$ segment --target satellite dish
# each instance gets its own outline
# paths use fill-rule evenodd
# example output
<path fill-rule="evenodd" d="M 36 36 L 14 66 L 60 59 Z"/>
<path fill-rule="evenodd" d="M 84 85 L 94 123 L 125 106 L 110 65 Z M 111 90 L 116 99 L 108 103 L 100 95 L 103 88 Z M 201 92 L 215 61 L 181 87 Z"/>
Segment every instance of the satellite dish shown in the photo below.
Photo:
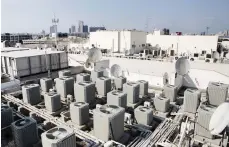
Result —
<path fill-rule="evenodd" d="M 211 134 L 215 134 L 215 135 L 220 133 L 225 129 L 228 124 L 229 126 L 229 116 L 228 118 L 229 110 L 229 102 L 225 102 L 218 106 L 218 107 L 215 111 L 211 117 L 211 119 L 209 125 L 209 129 L 211 132 Z"/>
<path fill-rule="evenodd" d="M 87 59 L 85 63 L 85 67 L 88 68 L 91 66 L 90 61 L 89 63 L 89 59 Z"/>
<path fill-rule="evenodd" d="M 111 75 L 115 77 L 119 77 L 122 76 L 122 71 L 121 67 L 117 64 L 113 64 L 115 65 L 112 65 L 110 71 Z"/>
<path fill-rule="evenodd" d="M 163 76 L 163 85 L 165 85 L 169 84 L 169 76 L 167 72 L 165 72 Z"/>
<path fill-rule="evenodd" d="M 227 59 L 229 59 L 229 53 L 227 53 L 226 56 Z"/>
<path fill-rule="evenodd" d="M 88 60 L 90 63 L 94 63 L 100 61 L 102 57 L 102 52 L 97 48 L 93 48 L 89 50 L 88 55 Z"/>
<path fill-rule="evenodd" d="M 175 67 L 177 74 L 182 75 L 184 75 L 188 73 L 190 69 L 190 64 L 188 60 L 184 57 L 179 58 L 176 62 Z"/>
<path fill-rule="evenodd" d="M 215 53 L 214 51 L 213 58 L 218 60 L 220 58 L 220 54 L 216 51 Z"/>

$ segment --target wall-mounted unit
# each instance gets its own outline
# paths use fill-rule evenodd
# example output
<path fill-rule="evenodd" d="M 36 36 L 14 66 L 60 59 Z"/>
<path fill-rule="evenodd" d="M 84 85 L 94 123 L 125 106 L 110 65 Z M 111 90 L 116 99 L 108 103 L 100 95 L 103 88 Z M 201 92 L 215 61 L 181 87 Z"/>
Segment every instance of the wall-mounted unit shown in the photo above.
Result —
<path fill-rule="evenodd" d="M 123 89 L 123 84 L 127 82 L 127 79 L 124 77 L 118 77 L 114 79 L 115 87 L 116 89 L 121 90 Z"/>
<path fill-rule="evenodd" d="M 187 89 L 184 93 L 184 112 L 195 113 L 196 113 L 198 107 L 200 103 L 200 95 L 201 97 L 200 91 L 193 89 Z"/>
<path fill-rule="evenodd" d="M 75 98 L 76 102 L 83 102 L 90 103 L 94 101 L 95 99 L 95 84 L 93 82 L 87 81 L 83 81 L 85 82 L 78 82 L 74 84 L 74 90 Z"/>
<path fill-rule="evenodd" d="M 51 112 L 55 112 L 60 109 L 61 109 L 61 101 L 60 94 L 59 94 L 55 92 L 47 92 L 49 93 L 45 93 L 44 96 L 44 100 L 46 109 Z"/>
<path fill-rule="evenodd" d="M 76 123 L 78 125 L 82 125 L 88 122 L 89 118 L 89 105 L 87 103 L 83 102 L 73 102 L 75 103 L 71 103 L 70 106 L 70 115 L 72 122 Z"/>
<path fill-rule="evenodd" d="M 163 112 L 164 113 L 168 111 L 170 104 L 170 99 L 168 98 L 163 97 L 159 96 L 157 97 L 155 97 L 154 100 L 154 105 L 157 111 Z"/>
<path fill-rule="evenodd" d="M 74 95 L 74 78 L 72 77 L 62 77 L 60 78 L 56 78 L 55 80 L 57 93 L 60 94 L 61 98 L 61 100 L 65 101 L 68 94 L 73 95 Z"/>
<path fill-rule="evenodd" d="M 71 76 L 71 71 L 69 70 L 62 70 L 58 72 L 59 78 L 67 76 Z"/>
<path fill-rule="evenodd" d="M 23 102 L 24 101 L 26 103 L 28 103 L 32 105 L 35 105 L 41 102 L 40 87 L 38 84 L 29 84 L 31 85 L 26 85 L 22 87 Z"/>
<path fill-rule="evenodd" d="M 144 96 L 148 95 L 148 82 L 144 80 L 140 80 L 136 82 L 140 84 L 140 94 L 139 92 L 140 96 Z"/>
<path fill-rule="evenodd" d="M 128 82 L 123 85 L 123 90 L 126 94 L 127 92 L 127 103 L 129 103 L 133 104 L 137 102 L 138 102 L 139 98 L 140 86 L 138 83 L 130 82 Z"/>
<path fill-rule="evenodd" d="M 106 96 L 108 92 L 112 91 L 111 90 L 111 79 L 107 77 L 99 77 L 98 79 L 97 77 L 96 83 L 96 87 L 98 94 L 98 95 L 102 96 Z"/>
<path fill-rule="evenodd" d="M 16 146 L 19 147 L 31 147 L 39 141 L 37 125 L 36 121 L 32 118 L 27 117 L 22 119 L 21 119 L 12 123 L 12 130 Z"/>
<path fill-rule="evenodd" d="M 119 106 L 125 108 L 126 108 L 127 104 L 127 94 L 122 91 L 116 90 L 112 91 L 107 94 L 107 104 L 110 105 L 114 105 Z"/>
<path fill-rule="evenodd" d="M 96 82 L 97 78 L 102 77 L 103 77 L 103 71 L 93 71 L 95 70 L 91 71 L 91 77 L 90 75 L 91 81 Z"/>
<path fill-rule="evenodd" d="M 125 110 L 124 108 L 112 105 L 104 105 L 97 109 L 95 109 L 93 110 L 94 118 L 93 122 L 94 126 L 94 136 L 104 141 L 109 141 L 107 140 L 111 139 L 116 141 L 120 139 L 124 132 L 124 118 Z"/>
<path fill-rule="evenodd" d="M 76 81 L 79 82 L 90 81 L 90 74 L 86 73 L 80 73 L 76 75 Z"/>
<path fill-rule="evenodd" d="M 48 90 L 53 88 L 53 82 L 51 78 L 41 78 L 40 80 L 41 90 L 44 92 L 48 92 L 50 91 Z"/>
<path fill-rule="evenodd" d="M 210 133 L 209 129 L 209 125 L 211 117 L 213 114 L 216 108 L 212 106 L 208 105 L 202 105 L 198 108 L 197 112 L 198 112 L 197 116 L 197 120 L 195 124 L 195 134 L 201 136 L 212 139 L 213 137 L 214 136 Z"/>
<path fill-rule="evenodd" d="M 150 125 L 152 123 L 153 117 L 153 112 L 151 108 L 142 106 L 137 107 L 134 111 L 134 113 L 137 123 L 139 124 L 146 125 Z"/>
<path fill-rule="evenodd" d="M 170 102 L 175 102 L 177 97 L 177 87 L 173 85 L 165 85 L 164 87 L 164 91 L 165 97 L 170 99 Z"/>
<path fill-rule="evenodd" d="M 10 126 L 13 121 L 13 111 L 11 107 L 10 109 L 10 107 L 6 105 L 2 105 L 1 108 L 1 128 L 4 128 Z"/>
<path fill-rule="evenodd" d="M 73 130 L 61 127 L 55 127 L 41 134 L 42 146 L 45 147 L 76 147 L 76 140 L 75 135 L 73 131 Z"/>
<path fill-rule="evenodd" d="M 216 82 L 210 82 L 208 85 L 207 91 L 209 104 L 216 106 L 220 105 L 221 103 L 225 102 L 228 96 L 228 88 L 229 86 L 225 84 Z"/>

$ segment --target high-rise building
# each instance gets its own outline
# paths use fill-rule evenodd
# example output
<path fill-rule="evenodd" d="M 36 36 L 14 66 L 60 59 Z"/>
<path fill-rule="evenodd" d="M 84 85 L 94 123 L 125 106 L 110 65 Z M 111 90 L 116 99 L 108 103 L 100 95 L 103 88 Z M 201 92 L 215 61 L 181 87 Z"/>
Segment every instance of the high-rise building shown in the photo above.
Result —
<path fill-rule="evenodd" d="M 76 33 L 76 27 L 77 26 L 73 25 L 71 27 L 71 33 Z"/>
<path fill-rule="evenodd" d="M 83 25 L 83 33 L 88 33 L 88 25 Z"/>
<path fill-rule="evenodd" d="M 50 28 L 50 34 L 56 33 L 57 31 L 57 25 L 52 25 Z"/>
<path fill-rule="evenodd" d="M 79 25 L 78 23 L 79 27 L 78 25 L 78 31 L 79 33 L 83 33 L 83 29 L 84 23 L 83 21 L 79 21 Z"/>
<path fill-rule="evenodd" d="M 15 43 L 22 43 L 22 40 L 25 40 L 32 39 L 32 34 L 16 34 L 4 33 L 6 34 L 1 34 L 1 42 L 6 41 L 7 41 L 14 44 Z"/>
<path fill-rule="evenodd" d="M 104 27 L 90 27 L 89 30 L 89 32 L 96 32 L 98 30 L 106 30 L 106 28 Z"/>
<path fill-rule="evenodd" d="M 71 28 L 69 28 L 69 34 L 73 33 L 71 32 Z"/>

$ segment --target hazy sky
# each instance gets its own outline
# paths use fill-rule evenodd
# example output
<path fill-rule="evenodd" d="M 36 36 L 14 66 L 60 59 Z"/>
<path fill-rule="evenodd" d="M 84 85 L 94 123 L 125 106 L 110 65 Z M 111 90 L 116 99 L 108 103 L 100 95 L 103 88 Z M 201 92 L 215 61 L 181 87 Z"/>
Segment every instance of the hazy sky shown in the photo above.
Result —
<path fill-rule="evenodd" d="M 178 31 L 189 32 L 200 32 L 206 30 L 206 26 L 210 27 L 209 32 L 218 32 L 229 28 L 229 0 L 1 0 L 1 32 L 21 32 L 38 33 L 43 29 L 48 32 L 54 12 L 59 19 L 58 31 L 64 32 L 68 32 L 68 28 L 73 24 L 78 26 L 78 21 L 82 20 L 90 26 L 101 26 L 103 25 L 109 29 L 122 29 L 126 28 L 131 29 L 135 28 L 138 29 L 145 30 L 146 26 L 146 22 L 148 22 L 148 29 L 158 28 L 160 29 L 165 27 L 169 28 L 172 32 Z"/>

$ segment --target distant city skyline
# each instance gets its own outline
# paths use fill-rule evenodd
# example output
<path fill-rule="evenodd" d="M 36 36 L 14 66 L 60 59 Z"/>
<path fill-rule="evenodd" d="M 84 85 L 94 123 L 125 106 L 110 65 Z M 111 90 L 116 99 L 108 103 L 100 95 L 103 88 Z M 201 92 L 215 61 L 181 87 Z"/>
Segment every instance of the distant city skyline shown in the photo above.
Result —
<path fill-rule="evenodd" d="M 58 31 L 61 32 L 69 32 L 69 26 L 74 25 L 78 26 L 78 21 L 81 20 L 90 27 L 93 26 L 104 26 L 108 29 L 134 29 L 151 31 L 155 28 L 160 29 L 166 28 L 170 29 L 170 32 L 175 32 L 180 31 L 184 33 L 200 33 L 206 31 L 206 28 L 209 27 L 208 32 L 211 33 L 217 33 L 225 30 L 229 30 L 228 8 L 229 4 L 229 0 L 222 0 L 218 1 L 214 0 L 191 0 L 193 1 L 185 0 L 164 1 L 152 0 L 137 1 L 129 0 L 124 1 L 120 0 L 113 1 L 99 0 L 94 1 L 88 0 L 68 0 L 64 1 L 58 0 L 41 0 L 37 1 L 25 0 L 18 1 L 14 0 L 1 0 L 1 33 L 39 33 L 43 30 L 49 33 L 49 28 L 52 24 L 52 19 L 55 12 L 56 18 L 59 18 Z"/>

